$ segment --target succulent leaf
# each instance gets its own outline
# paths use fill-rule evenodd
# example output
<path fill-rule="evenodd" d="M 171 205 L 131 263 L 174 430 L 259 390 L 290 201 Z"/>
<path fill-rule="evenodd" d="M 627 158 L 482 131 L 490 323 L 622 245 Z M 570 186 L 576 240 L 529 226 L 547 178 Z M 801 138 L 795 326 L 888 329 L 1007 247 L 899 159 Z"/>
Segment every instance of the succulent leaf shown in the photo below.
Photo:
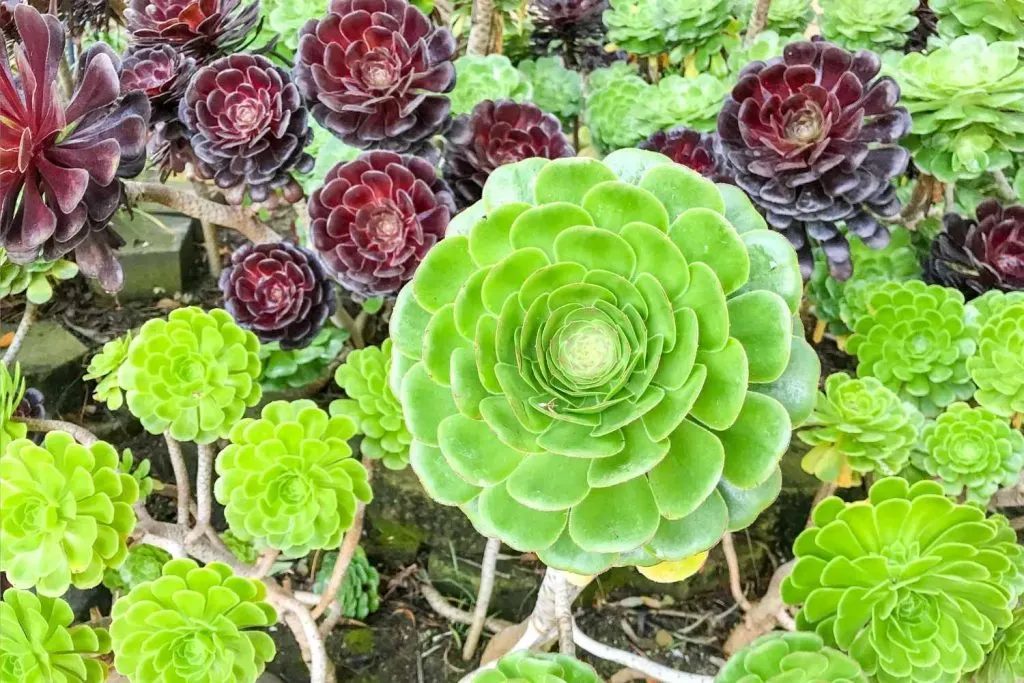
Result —
<path fill-rule="evenodd" d="M 565 655 L 550 653 L 538 653 L 523 651 L 506 655 L 499 660 L 495 669 L 479 673 L 472 677 L 471 683 L 600 683 L 601 680 L 592 667 L 576 659 Z"/>
<path fill-rule="evenodd" d="M 781 633 L 776 632 L 765 635 L 732 656 L 715 679 L 715 683 L 868 683 L 868 679 L 858 663 L 842 652 L 826 645 L 821 637 L 814 633 L 796 632 Z"/>

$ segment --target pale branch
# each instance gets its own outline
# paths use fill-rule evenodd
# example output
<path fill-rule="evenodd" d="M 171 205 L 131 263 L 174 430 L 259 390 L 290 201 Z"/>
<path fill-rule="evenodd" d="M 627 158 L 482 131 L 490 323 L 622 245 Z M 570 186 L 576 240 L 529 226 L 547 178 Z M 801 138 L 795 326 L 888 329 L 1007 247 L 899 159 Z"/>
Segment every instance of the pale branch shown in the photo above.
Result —
<path fill-rule="evenodd" d="M 162 183 L 153 182 L 125 181 L 124 186 L 128 204 L 132 205 L 142 202 L 152 202 L 171 208 L 187 216 L 222 227 L 233 229 L 255 243 L 267 243 L 280 241 L 280 236 L 258 220 L 253 207 L 227 205 L 203 198 L 192 192 L 185 191 Z"/>
<path fill-rule="evenodd" d="M 98 442 L 100 439 L 87 429 L 81 426 L 68 422 L 56 420 L 48 420 L 28 418 L 19 418 L 15 417 L 11 420 L 24 424 L 29 432 L 41 432 L 62 431 L 68 433 L 79 443 L 85 446 L 90 446 Z"/>
<path fill-rule="evenodd" d="M 1024 477 L 1014 485 L 997 491 L 990 502 L 990 506 L 995 508 L 1014 507 L 1024 507 Z"/>
<path fill-rule="evenodd" d="M 486 619 L 493 589 L 497 559 L 501 544 L 500 538 L 488 538 L 481 565 L 481 575 L 479 588 L 474 608 L 473 617 L 462 652 L 463 659 L 468 661 L 473 658 L 480 640 Z"/>
<path fill-rule="evenodd" d="M 354 320 L 340 301 L 332 318 L 332 320 L 335 324 L 348 332 L 354 348 L 361 349 L 365 347 L 363 332 L 367 318 L 365 311 L 361 311 Z"/>
<path fill-rule="evenodd" d="M 781 589 L 782 583 L 792 570 L 796 560 L 792 560 L 779 566 L 773 574 L 764 597 L 752 606 L 741 623 L 733 631 L 728 638 L 723 649 L 728 656 L 742 649 L 761 636 L 773 630 L 778 624 L 788 629 L 792 619 L 786 619 L 785 606 L 781 597 Z"/>
<path fill-rule="evenodd" d="M 319 632 L 315 620 L 300 601 L 289 595 L 274 581 L 265 578 L 264 582 L 268 590 L 268 598 L 275 607 L 294 616 L 300 626 L 302 635 L 308 648 L 310 657 L 308 663 L 310 678 L 310 683 L 328 683 L 328 669 L 329 665 L 323 638 Z"/>
<path fill-rule="evenodd" d="M 450 622 L 470 625 L 473 620 L 473 615 L 450 604 L 440 592 L 429 583 L 420 583 L 419 588 L 421 593 L 433 610 Z M 513 624 L 496 618 L 487 618 L 484 622 L 484 628 L 491 633 L 497 633 Z"/>
<path fill-rule="evenodd" d="M 663 683 L 712 683 L 713 677 L 704 675 L 680 672 L 636 654 L 615 648 L 597 641 L 591 638 L 577 628 L 573 632 L 573 639 L 580 648 L 592 655 L 633 669 Z"/>
<path fill-rule="evenodd" d="M 263 578 L 269 575 L 275 563 L 278 559 L 280 555 L 280 551 L 276 549 L 267 549 L 261 553 L 254 568 L 255 578 Z"/>
<path fill-rule="evenodd" d="M 197 502 L 197 513 L 196 524 L 185 541 L 189 542 L 206 534 L 207 530 L 211 527 L 213 475 L 214 463 L 216 454 L 213 444 L 199 444 L 198 449 L 196 494 Z"/>
<path fill-rule="evenodd" d="M 753 43 L 754 39 L 763 31 L 766 25 L 769 11 L 772 0 L 756 0 L 746 32 L 745 39 L 745 44 L 749 46 Z"/>
<path fill-rule="evenodd" d="M 721 541 L 721 545 L 726 561 L 728 570 L 730 591 L 734 599 L 744 612 L 750 611 L 751 606 L 742 589 L 739 564 L 733 541 L 732 534 L 727 532 L 724 535 Z"/>
<path fill-rule="evenodd" d="M 563 575 L 555 585 L 555 604 L 556 620 L 559 638 L 559 649 L 560 653 L 571 657 L 575 657 L 575 646 L 573 638 L 574 623 L 572 613 L 572 605 L 568 598 L 570 585 Z"/>
<path fill-rule="evenodd" d="M 12 365 L 16 358 L 27 336 L 29 330 L 36 321 L 38 316 L 38 310 L 35 304 L 26 301 L 22 317 L 11 341 L 3 357 L 2 362 L 5 366 Z"/>
<path fill-rule="evenodd" d="M 216 227 L 208 221 L 201 221 L 204 247 L 206 252 L 209 270 L 211 275 L 214 279 L 218 279 L 221 274 L 222 268 L 218 246 Z"/>
<path fill-rule="evenodd" d="M 990 172 L 996 184 L 997 189 L 1002 199 L 1009 202 L 1014 202 L 1017 198 L 1017 194 L 1007 179 L 1004 173 L 1001 169 L 995 169 Z"/>
<path fill-rule="evenodd" d="M 494 20 L 493 16 L 495 11 L 493 0 L 474 0 L 471 15 L 471 26 L 467 46 L 467 55 L 485 56 L 489 53 L 492 43 L 492 33 L 494 26 Z"/>
<path fill-rule="evenodd" d="M 168 434 L 164 434 L 175 480 L 177 492 L 177 524 L 183 529 L 189 529 L 189 510 L 191 499 L 191 487 L 188 472 L 179 442 Z"/>

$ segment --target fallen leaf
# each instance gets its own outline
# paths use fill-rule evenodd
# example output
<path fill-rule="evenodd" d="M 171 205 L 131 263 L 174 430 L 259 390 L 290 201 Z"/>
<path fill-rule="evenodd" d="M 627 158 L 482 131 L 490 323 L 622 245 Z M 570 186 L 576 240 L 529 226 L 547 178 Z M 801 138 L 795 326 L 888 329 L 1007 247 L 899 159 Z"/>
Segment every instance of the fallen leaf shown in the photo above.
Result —
<path fill-rule="evenodd" d="M 655 642 L 662 648 L 667 648 L 671 646 L 673 642 L 673 637 L 670 632 L 664 629 L 659 629 L 655 635 Z"/>
<path fill-rule="evenodd" d="M 181 303 L 170 298 L 162 298 L 156 302 L 155 307 L 160 310 L 169 311 L 177 309 L 181 307 Z"/>
<path fill-rule="evenodd" d="M 0 336 L 0 348 L 7 348 L 13 343 L 14 337 L 14 332 L 9 332 Z"/>

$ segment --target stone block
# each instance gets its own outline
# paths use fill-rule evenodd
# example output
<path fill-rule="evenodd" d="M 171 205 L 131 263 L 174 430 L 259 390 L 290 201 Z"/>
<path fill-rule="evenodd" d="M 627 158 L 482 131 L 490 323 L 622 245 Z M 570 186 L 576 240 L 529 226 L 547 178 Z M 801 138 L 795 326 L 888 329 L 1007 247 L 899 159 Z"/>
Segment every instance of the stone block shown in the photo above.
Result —
<path fill-rule="evenodd" d="M 186 290 L 193 285 L 196 278 L 195 258 L 197 241 L 202 233 L 198 222 L 181 214 L 169 213 L 157 205 L 143 205 L 130 215 L 123 211 L 115 216 L 113 227 L 126 243 L 117 253 L 125 273 L 125 284 L 118 296 L 121 301 L 158 298 Z"/>
<path fill-rule="evenodd" d="M 52 320 L 42 320 L 31 327 L 17 357 L 28 385 L 43 392 L 47 409 L 52 413 L 81 406 L 85 388 L 81 378 L 88 351 L 87 347 L 57 322 Z M 6 318 L 0 325 L 0 334 L 15 330 L 18 321 Z"/>

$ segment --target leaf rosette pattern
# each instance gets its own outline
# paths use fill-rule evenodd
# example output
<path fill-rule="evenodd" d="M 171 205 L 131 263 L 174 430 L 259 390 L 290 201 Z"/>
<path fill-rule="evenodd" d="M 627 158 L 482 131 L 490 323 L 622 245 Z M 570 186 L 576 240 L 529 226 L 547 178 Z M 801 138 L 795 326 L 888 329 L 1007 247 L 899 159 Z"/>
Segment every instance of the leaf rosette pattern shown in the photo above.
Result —
<path fill-rule="evenodd" d="M 715 679 L 715 683 L 868 683 L 861 666 L 843 653 L 826 645 L 821 637 L 814 633 L 798 632 L 781 633 L 775 632 L 763 636 L 731 657 Z"/>
<path fill-rule="evenodd" d="M 802 287 L 796 254 L 783 237 L 767 229 L 748 200 L 735 188 L 716 185 L 653 151 L 622 150 L 600 162 L 590 159 L 528 160 L 496 169 L 485 186 L 482 201 L 455 218 L 445 240 L 429 253 L 411 283 L 399 295 L 390 326 L 394 350 L 391 379 L 413 437 L 410 462 L 431 496 L 443 504 L 460 506 L 481 532 L 520 550 L 537 552 L 547 566 L 590 575 L 613 565 L 651 565 L 684 558 L 712 547 L 726 530 L 745 527 L 777 496 L 780 484 L 778 462 L 789 443 L 792 424 L 805 420 L 813 406 L 819 369 L 815 355 L 792 329 Z"/>

